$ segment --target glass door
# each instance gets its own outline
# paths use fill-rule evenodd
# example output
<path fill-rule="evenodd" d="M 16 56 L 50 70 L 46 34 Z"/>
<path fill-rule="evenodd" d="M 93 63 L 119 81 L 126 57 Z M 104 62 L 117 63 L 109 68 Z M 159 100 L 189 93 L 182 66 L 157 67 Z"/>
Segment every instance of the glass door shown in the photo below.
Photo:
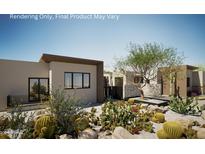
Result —
<path fill-rule="evenodd" d="M 49 79 L 47 78 L 29 78 L 29 102 L 42 101 L 44 101 L 48 99 L 49 91 Z"/>

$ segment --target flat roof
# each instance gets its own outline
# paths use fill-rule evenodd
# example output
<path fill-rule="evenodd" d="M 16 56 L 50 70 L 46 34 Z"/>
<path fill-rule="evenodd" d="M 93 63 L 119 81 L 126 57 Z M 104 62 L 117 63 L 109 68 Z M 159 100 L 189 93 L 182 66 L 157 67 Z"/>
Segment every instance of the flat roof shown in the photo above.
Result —
<path fill-rule="evenodd" d="M 83 64 L 96 65 L 102 63 L 103 63 L 103 61 L 88 59 L 81 58 L 71 57 L 57 55 L 47 54 L 43 54 L 40 59 L 40 61 L 43 61 L 47 63 L 54 61 L 57 62 L 61 62 L 74 63 Z"/>
<path fill-rule="evenodd" d="M 185 67 L 190 70 L 194 70 L 198 69 L 198 67 L 190 65 L 180 65 L 175 67 Z M 160 68 L 165 68 L 165 69 L 169 67 L 162 67 Z"/>
<path fill-rule="evenodd" d="M 198 69 L 198 67 L 189 65 L 185 65 L 187 66 L 187 69 L 194 70 Z"/>

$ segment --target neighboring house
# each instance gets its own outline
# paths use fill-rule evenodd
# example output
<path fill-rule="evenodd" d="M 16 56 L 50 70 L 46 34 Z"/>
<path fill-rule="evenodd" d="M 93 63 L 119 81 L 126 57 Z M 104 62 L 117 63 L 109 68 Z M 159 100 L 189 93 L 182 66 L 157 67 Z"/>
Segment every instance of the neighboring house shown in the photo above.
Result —
<path fill-rule="evenodd" d="M 183 66 L 179 66 L 178 69 L 179 70 L 176 74 L 176 77 L 174 81 L 172 82 L 167 78 L 163 77 L 159 72 L 158 75 L 158 83 L 161 84 L 161 94 L 164 95 L 170 95 L 172 90 L 172 93 L 178 94 L 183 97 L 190 96 L 201 95 L 205 94 L 205 72 L 196 70 L 198 69 L 198 68 L 194 66 L 186 65 L 181 65 Z M 165 68 L 160 68 L 163 69 Z"/>
<path fill-rule="evenodd" d="M 60 56 L 57 55 L 43 54 L 39 62 L 32 62 L 9 60 L 0 60 L 0 74 L 1 78 L 0 83 L 0 110 L 3 110 L 7 108 L 7 102 L 11 101 L 10 98 L 16 98 L 16 102 L 17 101 L 24 103 L 32 103 L 41 101 L 46 99 L 46 97 L 51 91 L 59 88 L 64 89 L 67 94 L 73 95 L 83 103 L 92 103 L 101 102 L 104 100 L 103 65 L 103 61 L 92 60 Z"/>
<path fill-rule="evenodd" d="M 105 87 L 107 85 L 107 89 L 106 87 L 104 88 L 108 90 L 105 90 L 105 96 L 109 97 L 109 95 L 111 95 L 115 98 L 120 99 L 124 99 L 132 97 L 140 96 L 140 92 L 136 84 L 137 83 L 143 84 L 146 81 L 143 81 L 143 78 L 139 75 L 137 75 L 133 72 L 126 72 L 126 74 L 123 74 L 119 72 L 115 72 L 115 71 L 113 72 L 104 72 Z M 159 96 L 160 94 L 160 84 L 157 84 L 157 81 L 150 81 L 150 83 L 147 83 L 145 87 L 143 89 L 145 96 Z"/>

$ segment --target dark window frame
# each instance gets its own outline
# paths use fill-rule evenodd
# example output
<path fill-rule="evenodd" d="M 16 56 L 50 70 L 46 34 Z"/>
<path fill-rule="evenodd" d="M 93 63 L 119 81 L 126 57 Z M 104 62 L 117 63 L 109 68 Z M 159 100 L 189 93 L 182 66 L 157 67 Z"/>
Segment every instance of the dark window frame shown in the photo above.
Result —
<path fill-rule="evenodd" d="M 48 97 L 49 95 L 50 90 L 49 83 L 49 78 L 45 77 L 29 77 L 28 80 L 28 102 L 39 102 L 41 100 L 40 95 L 40 80 L 43 79 L 47 79 L 48 81 L 48 86 L 47 84 L 48 88 Z M 30 80 L 32 80 L 33 78 L 34 80 L 37 79 L 38 81 L 38 98 L 40 99 L 36 100 L 30 100 Z"/>
<path fill-rule="evenodd" d="M 89 89 L 91 86 L 91 78 L 90 80 L 91 76 L 91 73 L 86 72 L 64 72 L 64 89 L 68 90 L 71 89 Z M 74 88 L 74 84 L 73 86 L 74 80 L 74 74 L 76 73 L 77 74 L 81 74 L 82 76 L 82 87 L 78 88 Z M 66 74 L 66 73 L 71 73 L 71 88 L 66 88 L 65 85 L 66 87 L 65 83 L 66 77 L 65 78 Z M 84 87 L 84 75 L 87 74 L 89 75 L 89 86 L 88 87 Z"/>
<path fill-rule="evenodd" d="M 64 89 L 73 89 L 73 72 L 64 72 Z M 66 73 L 70 73 L 71 75 L 71 88 L 66 88 L 65 85 L 66 87 L 65 83 L 66 77 Z"/>
<path fill-rule="evenodd" d="M 187 85 L 188 89 L 190 86 L 191 80 L 190 82 L 190 77 L 187 77 Z"/>

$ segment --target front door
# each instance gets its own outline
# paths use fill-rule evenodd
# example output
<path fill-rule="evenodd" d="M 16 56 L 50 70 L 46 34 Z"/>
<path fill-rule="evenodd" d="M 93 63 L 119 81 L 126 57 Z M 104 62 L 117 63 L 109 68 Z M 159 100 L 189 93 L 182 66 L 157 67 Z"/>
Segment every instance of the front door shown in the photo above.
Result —
<path fill-rule="evenodd" d="M 115 77 L 115 85 L 114 90 L 115 88 L 115 95 L 116 93 L 115 98 L 118 99 L 122 99 L 123 97 L 123 77 Z"/>
<path fill-rule="evenodd" d="M 28 96 L 29 98 L 29 102 L 42 101 L 44 101 L 48 99 L 49 91 L 49 79 L 47 78 L 29 78 L 28 85 L 29 83 L 29 92 Z"/>

